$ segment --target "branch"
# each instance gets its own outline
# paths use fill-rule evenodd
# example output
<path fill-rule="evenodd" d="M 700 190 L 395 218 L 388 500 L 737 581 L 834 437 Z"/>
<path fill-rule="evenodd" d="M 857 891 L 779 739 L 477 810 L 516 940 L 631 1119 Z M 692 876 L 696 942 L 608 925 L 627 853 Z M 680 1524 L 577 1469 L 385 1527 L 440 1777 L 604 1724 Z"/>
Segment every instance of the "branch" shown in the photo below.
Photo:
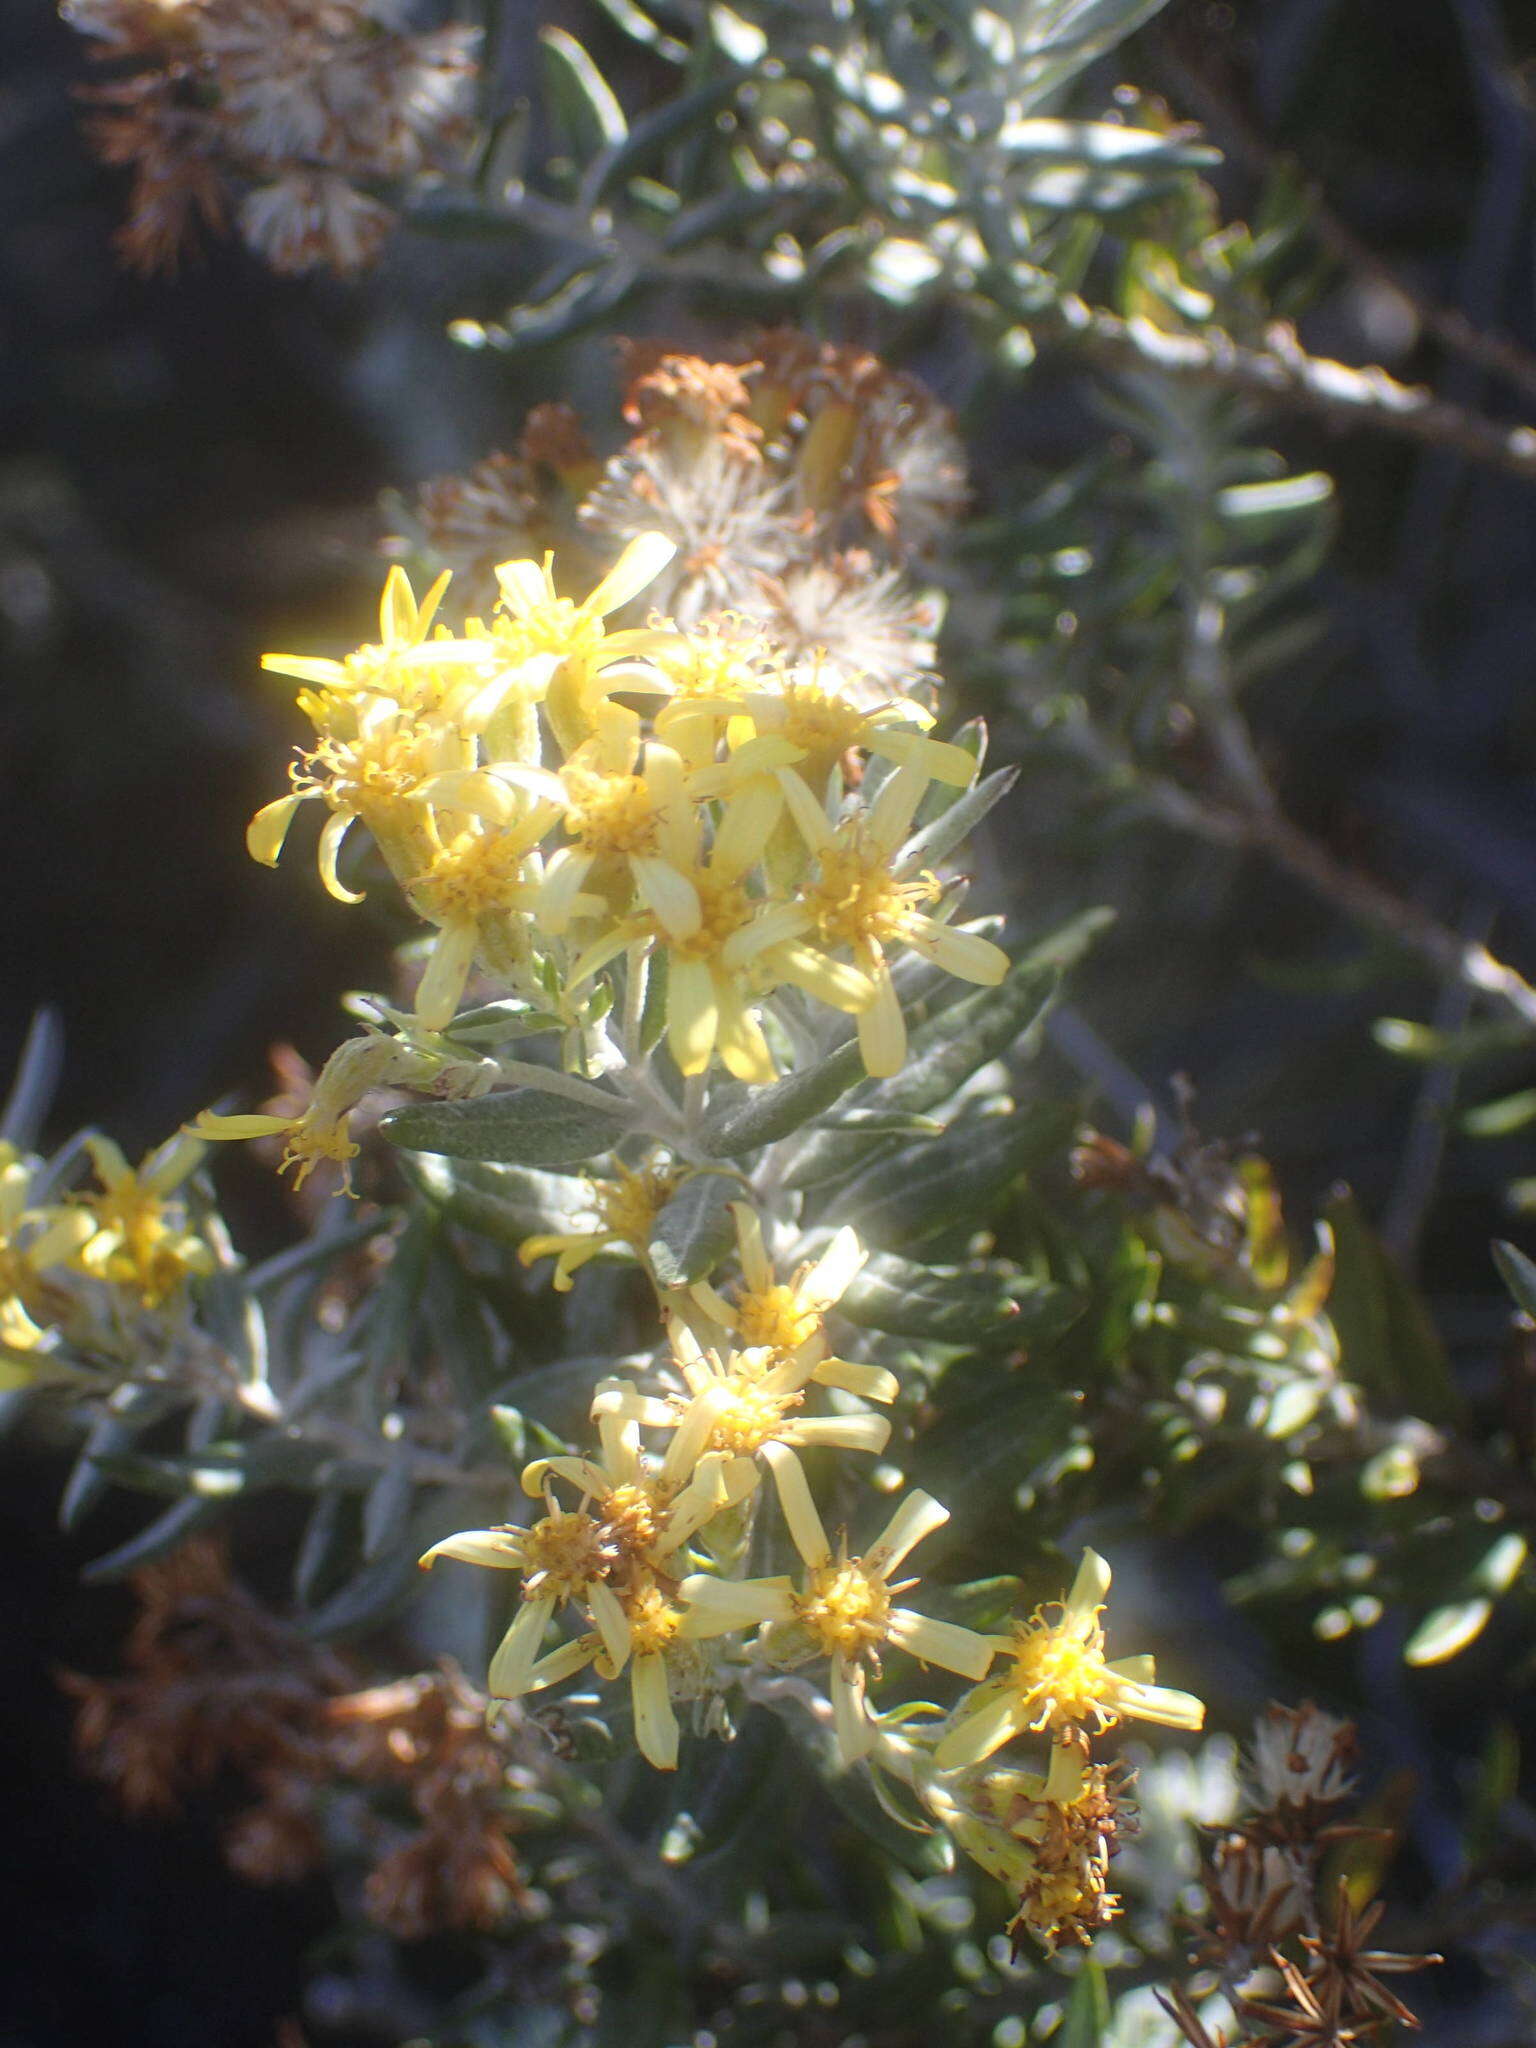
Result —
<path fill-rule="evenodd" d="M 1536 426 L 1506 426 L 1442 400 L 1423 387 L 1404 385 L 1377 367 L 1357 368 L 1306 353 L 1289 322 L 1270 322 L 1262 349 L 1249 346 L 1218 330 L 1203 334 L 1173 334 L 1143 319 L 1127 320 L 1068 295 L 1042 314 L 1026 315 L 1038 339 L 1074 348 L 1087 359 L 1117 370 L 1146 371 L 1220 385 L 1270 402 L 1290 404 L 1342 426 L 1363 426 L 1389 431 L 1426 446 L 1449 450 L 1528 480 L 1536 480 Z"/>

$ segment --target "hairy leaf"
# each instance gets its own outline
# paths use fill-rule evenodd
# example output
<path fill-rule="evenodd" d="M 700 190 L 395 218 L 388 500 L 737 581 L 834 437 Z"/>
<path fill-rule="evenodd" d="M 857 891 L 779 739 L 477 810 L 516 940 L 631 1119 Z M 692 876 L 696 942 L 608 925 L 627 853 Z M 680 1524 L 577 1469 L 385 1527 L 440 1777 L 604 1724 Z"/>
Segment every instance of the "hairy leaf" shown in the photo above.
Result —
<path fill-rule="evenodd" d="M 733 1175 L 709 1171 L 693 1175 L 681 1185 L 656 1218 L 647 1251 L 659 1285 L 679 1288 L 705 1278 L 734 1243 L 734 1227 L 728 1204 L 743 1193 L 741 1182 Z"/>
<path fill-rule="evenodd" d="M 413 1104 L 383 1117 L 380 1128 L 393 1143 L 414 1150 L 470 1160 L 545 1166 L 584 1162 L 611 1148 L 630 1126 L 628 1107 L 615 1096 L 613 1113 L 537 1088 L 517 1088 L 466 1101 Z"/>

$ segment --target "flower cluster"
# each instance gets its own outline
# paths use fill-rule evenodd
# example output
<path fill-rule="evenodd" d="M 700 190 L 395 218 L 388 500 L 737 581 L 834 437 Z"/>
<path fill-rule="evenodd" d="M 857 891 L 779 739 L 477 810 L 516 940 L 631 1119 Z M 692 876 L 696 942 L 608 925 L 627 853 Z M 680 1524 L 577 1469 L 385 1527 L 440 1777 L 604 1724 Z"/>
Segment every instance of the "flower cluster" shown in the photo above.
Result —
<path fill-rule="evenodd" d="M 115 74 L 86 93 L 98 109 L 89 126 L 101 156 L 134 172 L 129 216 L 120 238 L 126 260 L 141 271 L 172 270 L 200 227 L 218 230 L 234 212 L 242 238 L 281 273 L 325 267 L 347 274 L 369 263 L 396 221 L 396 213 L 369 188 L 419 181 L 451 164 L 467 139 L 477 31 L 453 26 L 418 35 L 404 30 L 392 0 L 68 0 L 65 18 L 99 45 L 95 53 Z"/>
<path fill-rule="evenodd" d="M 702 1731 L 728 1725 L 731 1697 L 753 1698 L 774 1671 L 825 1668 L 827 1717 L 840 1767 L 867 1760 L 912 1788 L 926 1811 L 984 1869 L 1018 1892 L 1014 1929 L 1049 1946 L 1087 1938 L 1118 1910 L 1107 1877 L 1117 1833 L 1134 1824 L 1117 1767 L 1091 1760 L 1091 1738 L 1129 1718 L 1195 1730 L 1204 1710 L 1192 1696 L 1155 1685 L 1151 1658 L 1107 1659 L 1100 1618 L 1109 1569 L 1088 1551 L 1065 1603 L 1039 1610 L 1004 1634 L 987 1634 L 925 1614 L 906 1599 L 917 1580 L 900 1574 L 913 1550 L 949 1520 L 949 1510 L 921 1489 L 904 1496 L 866 1547 L 829 1534 L 798 1452 L 880 1453 L 892 1423 L 866 1403 L 892 1404 L 900 1386 L 886 1369 L 832 1354 L 827 1323 L 866 1259 L 855 1232 L 845 1228 L 785 1282 L 768 1256 L 761 1210 L 734 1203 L 739 1280 L 729 1296 L 708 1282 L 658 1291 L 669 1326 L 668 1355 L 653 1393 L 620 1378 L 600 1381 L 592 1405 L 601 1445 L 598 1456 L 539 1458 L 523 1472 L 523 1488 L 545 1506 L 534 1522 L 462 1532 L 435 1543 L 421 1562 L 450 1558 L 520 1574 L 517 1610 L 489 1670 L 492 1693 L 518 1699 L 591 1667 L 605 1681 L 627 1672 L 639 1749 L 658 1769 L 676 1767 L 683 1701 Z M 869 1695 L 892 1651 L 971 1682 L 945 1717 L 915 1724 L 909 1704 L 881 1713 Z M 769 1576 L 743 1575 L 739 1563 L 763 1538 L 756 1523 L 766 1474 L 792 1569 Z M 1032 1735 L 1049 1743 L 1043 1772 L 989 1762 L 1003 1746 Z M 575 1234 L 524 1248 L 568 1260 L 584 1241 Z M 828 1412 L 804 1412 L 817 1388 L 841 1398 Z M 594 1254 L 613 1240 L 605 1223 L 584 1240 Z M 551 1643 L 550 1627 L 564 1613 L 571 1630 Z"/>
<path fill-rule="evenodd" d="M 1106 1869 L 1127 1809 L 1123 1782 L 1092 1744 L 1126 1717 L 1196 1729 L 1201 1703 L 1156 1684 L 1150 1658 L 1108 1659 L 1100 1620 L 1109 1569 L 1090 1551 L 1066 1600 L 993 1634 L 926 1611 L 908 1560 L 950 1520 L 945 1505 L 914 1488 L 859 1535 L 858 1471 L 891 1443 L 899 1382 L 882 1363 L 840 1353 L 835 1319 L 868 1260 L 854 1227 L 807 1218 L 768 1145 L 750 1172 L 710 1148 L 709 1119 L 774 1083 L 818 1076 L 831 1058 L 883 1081 L 906 1067 L 909 977 L 997 987 L 1011 962 L 990 936 L 955 923 L 962 888 L 932 871 L 975 814 L 976 753 L 936 734 L 916 643 L 891 624 L 906 561 L 956 511 L 962 482 L 947 421 L 924 393 L 860 353 L 778 334 L 729 362 L 654 352 L 635 358 L 625 409 L 636 438 L 601 469 L 568 415 L 543 412 L 516 457 L 490 460 L 460 491 L 434 486 L 438 513 L 472 575 L 487 552 L 476 522 L 512 518 L 525 553 L 493 554 L 484 615 L 445 618 L 451 568 L 419 596 L 401 566 L 387 576 L 377 639 L 341 657 L 270 654 L 314 729 L 283 794 L 252 819 L 249 850 L 272 865 L 305 806 L 319 806 L 318 871 L 333 896 L 355 903 L 381 867 L 427 930 L 410 1006 L 373 1001 L 368 1031 L 332 1056 L 296 1115 L 202 1116 L 198 1138 L 281 1137 L 295 1174 L 354 1157 L 353 1114 L 369 1092 L 407 1088 L 451 1101 L 393 1119 L 401 1143 L 499 1163 L 588 1161 L 588 1181 L 536 1176 L 521 1263 L 553 1258 L 557 1293 L 599 1256 L 636 1260 L 653 1287 L 664 1343 L 593 1387 L 594 1446 L 535 1458 L 520 1475 L 529 1516 L 445 1536 L 424 1553 L 507 1573 L 517 1589 L 488 1687 L 514 1701 L 577 1676 L 615 1687 L 650 1763 L 675 1768 L 685 1728 L 724 1733 L 738 1708 L 791 1691 L 820 1724 L 836 1768 L 867 1767 L 898 1783 L 917 1826 L 938 1826 L 1018 1894 L 1017 1929 L 1049 1944 L 1086 1937 L 1116 1910 Z M 937 1702 L 892 1698 L 887 1663 L 945 1674 Z M 510 1055 L 542 1034 L 558 1039 L 558 1059 Z"/>
<path fill-rule="evenodd" d="M 663 969 L 669 1048 L 684 1076 L 704 1074 L 716 1059 L 740 1081 L 772 1081 L 793 1041 L 797 1011 L 773 1000 L 782 993 L 853 1016 L 871 1074 L 893 1074 L 905 1058 L 905 1033 L 891 965 L 907 949 L 973 983 L 1000 981 L 1008 958 L 994 943 L 947 921 L 953 900 L 907 848 L 929 793 L 969 787 L 977 763 L 962 747 L 930 737 L 931 713 L 904 698 L 865 708 L 840 692 L 819 661 L 796 662 L 754 629 L 687 628 L 654 611 L 645 626 L 611 628 L 609 618 L 643 593 L 674 557 L 673 542 L 654 532 L 637 537 L 580 603 L 560 593 L 548 562 L 501 564 L 502 605 L 490 622 L 434 630 L 443 579 L 419 603 L 400 569 L 385 584 L 379 640 L 344 659 L 268 655 L 267 667 L 297 677 L 316 740 L 295 765 L 292 790 L 254 818 L 248 840 L 256 858 L 274 863 L 299 807 L 314 798 L 330 813 L 319 843 L 320 874 L 333 895 L 360 900 L 338 869 L 343 841 L 360 821 L 414 910 L 436 930 L 414 1008 L 419 1033 L 447 1030 L 477 966 L 507 994 L 574 1027 L 594 1014 L 595 984 L 620 960 L 631 986 Z M 254 1128 L 204 1126 L 205 1135 L 254 1135 Z M 653 705 L 648 720 L 623 697 Z"/>
<path fill-rule="evenodd" d="M 941 607 L 934 593 L 916 591 L 906 575 L 956 520 L 966 499 L 964 458 L 949 415 L 922 386 L 861 349 L 773 329 L 709 359 L 628 343 L 623 417 L 634 431 L 624 445 L 601 462 L 569 408 L 549 404 L 534 410 L 514 452 L 495 452 L 465 476 L 436 479 L 420 492 L 411 525 L 429 553 L 466 579 L 471 603 L 490 599 L 494 564 L 514 552 L 539 556 L 549 548 L 581 574 L 642 533 L 661 533 L 676 550 L 653 584 L 651 600 L 687 626 L 713 621 L 719 646 L 711 658 L 700 652 L 693 687 L 708 690 L 707 668 L 732 662 L 735 643 L 757 632 L 792 662 L 812 662 L 832 688 L 868 705 L 910 692 L 932 666 Z"/>
<path fill-rule="evenodd" d="M 24 1385 L 69 1363 L 129 1362 L 185 1320 L 191 1283 L 213 1272 L 218 1262 L 215 1245 L 195 1219 L 182 1189 L 207 1149 L 194 1138 L 180 1133 L 133 1168 L 112 1140 L 88 1135 L 82 1149 L 95 1170 L 96 1186 L 63 1193 L 40 1191 L 41 1166 L 10 1144 L 0 1143 L 0 1388 Z"/>

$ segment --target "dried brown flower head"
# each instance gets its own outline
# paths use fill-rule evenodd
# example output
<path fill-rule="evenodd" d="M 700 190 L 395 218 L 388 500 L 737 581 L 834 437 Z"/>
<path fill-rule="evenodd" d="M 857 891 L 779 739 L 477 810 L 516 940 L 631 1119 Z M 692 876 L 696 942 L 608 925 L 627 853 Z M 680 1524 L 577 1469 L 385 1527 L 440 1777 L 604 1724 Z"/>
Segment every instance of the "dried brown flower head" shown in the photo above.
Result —
<path fill-rule="evenodd" d="M 223 1830 L 230 1865 L 253 1883 L 293 1883 L 364 1840 L 374 1851 L 362 1890 L 366 1911 L 402 1939 L 448 1929 L 488 1930 L 524 1897 L 510 1840 L 506 1749 L 486 1725 L 486 1700 L 454 1672 L 443 1670 L 360 1690 L 352 1664 L 310 1643 L 232 1581 L 220 1546 L 201 1539 L 134 1575 L 140 1610 L 125 1647 L 126 1676 L 110 1681 L 65 1674 L 63 1686 L 77 1701 L 76 1747 L 83 1761 L 133 1815 L 174 1813 L 189 1792 L 228 1771 L 238 1775 L 252 1797 Z M 368 1796 L 386 1787 L 403 1792 L 414 1819 L 405 1827 L 372 1811 Z M 334 1842 L 328 1824 L 339 1812 L 344 1825 Z"/>

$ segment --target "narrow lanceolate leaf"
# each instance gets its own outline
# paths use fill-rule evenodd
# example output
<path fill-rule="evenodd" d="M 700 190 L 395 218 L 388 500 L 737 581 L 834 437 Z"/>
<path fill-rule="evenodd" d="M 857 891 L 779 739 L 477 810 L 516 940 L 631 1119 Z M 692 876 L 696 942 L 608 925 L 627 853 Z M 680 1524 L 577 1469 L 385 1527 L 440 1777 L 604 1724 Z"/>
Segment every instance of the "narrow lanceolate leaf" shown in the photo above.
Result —
<path fill-rule="evenodd" d="M 713 1157 L 737 1157 L 790 1134 L 821 1113 L 857 1082 L 865 1070 L 858 1041 L 849 1041 L 817 1066 L 790 1074 L 778 1082 L 735 1099 L 706 1118 L 699 1138 L 703 1150 Z"/>
<path fill-rule="evenodd" d="M 1343 1370 L 1382 1411 L 1414 1414 L 1432 1423 L 1454 1421 L 1462 1406 L 1443 1343 L 1420 1299 L 1351 1196 L 1346 1190 L 1331 1201 L 1324 1214 L 1333 1233 L 1337 1256 L 1329 1313 L 1339 1337 Z"/>
<path fill-rule="evenodd" d="M 839 1301 L 839 1312 L 858 1325 L 894 1335 L 977 1348 L 1028 1346 L 1062 1335 L 1080 1313 L 1082 1304 L 1070 1289 L 992 1264 L 971 1268 L 925 1265 L 885 1253 L 874 1253 Z"/>
<path fill-rule="evenodd" d="M 971 1118 L 956 1124 L 943 1137 L 877 1160 L 838 1191 L 837 1209 L 866 1242 L 885 1249 L 920 1242 L 981 1221 L 995 1209 L 1034 1161 L 1061 1151 L 1068 1139 L 1076 1113 L 1072 1105 L 1050 1105 L 1043 1109 Z"/>
<path fill-rule="evenodd" d="M 1062 2025 L 1057 2038 L 1059 2048 L 1100 2048 L 1107 2037 L 1111 2018 L 1111 2005 L 1107 1982 L 1102 1965 L 1090 1956 L 1085 1959 L 1064 2012 Z"/>
<path fill-rule="evenodd" d="M 704 1279 L 734 1243 L 735 1232 L 728 1204 L 742 1195 L 742 1183 L 733 1175 L 705 1171 L 687 1179 L 657 1216 L 647 1250 L 656 1279 L 662 1287 L 682 1287 Z"/>
<path fill-rule="evenodd" d="M 585 161 L 602 149 L 622 143 L 627 133 L 627 123 L 615 95 L 586 49 L 564 29 L 548 25 L 539 32 L 544 80 L 551 106 L 579 161 Z"/>
<path fill-rule="evenodd" d="M 396 1545 L 367 1565 L 320 1606 L 297 1619 L 304 1635 L 327 1639 L 358 1635 L 380 1624 L 389 1614 L 415 1592 L 418 1580 L 410 1545 Z"/>
<path fill-rule="evenodd" d="M 1517 1305 L 1527 1315 L 1536 1320 L 1536 1262 L 1509 1241 L 1497 1240 L 1492 1243 L 1493 1257 L 1506 1286 Z"/>
<path fill-rule="evenodd" d="M 177 1501 L 135 1535 L 86 1567 L 81 1575 L 85 1582 L 94 1584 L 117 1579 L 177 1547 L 198 1530 L 217 1520 L 225 1512 L 223 1503 L 193 1495 Z"/>
<path fill-rule="evenodd" d="M 629 1110 L 616 1098 L 613 1112 L 537 1089 L 512 1089 L 469 1101 L 412 1104 L 383 1118 L 380 1128 L 393 1143 L 413 1150 L 472 1160 L 544 1166 L 584 1162 L 612 1148 L 629 1126 Z"/>
<path fill-rule="evenodd" d="M 516 1250 L 528 1237 L 591 1228 L 592 1212 L 591 1183 L 578 1176 L 545 1172 L 531 1167 L 473 1161 L 449 1161 L 437 1155 L 422 1154 L 410 1161 L 410 1177 L 449 1220 Z"/>
<path fill-rule="evenodd" d="M 969 838 L 993 807 L 1011 790 L 1020 772 L 1015 766 L 994 772 L 960 795 L 904 845 L 896 871 L 899 876 L 913 874 L 940 861 Z"/>

